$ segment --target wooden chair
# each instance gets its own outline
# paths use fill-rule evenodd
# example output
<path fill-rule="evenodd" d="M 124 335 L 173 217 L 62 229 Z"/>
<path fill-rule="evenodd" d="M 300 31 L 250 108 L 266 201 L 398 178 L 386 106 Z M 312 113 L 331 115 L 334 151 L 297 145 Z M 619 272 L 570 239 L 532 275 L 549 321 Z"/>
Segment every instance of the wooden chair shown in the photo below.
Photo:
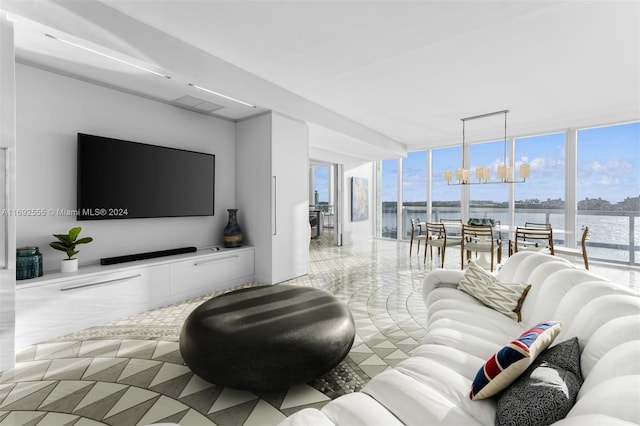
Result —
<path fill-rule="evenodd" d="M 490 253 L 490 269 L 493 273 L 494 265 L 494 260 L 497 256 L 497 263 L 501 263 L 501 247 L 496 242 L 494 238 L 494 229 L 490 226 L 475 226 L 462 224 L 461 255 L 461 269 L 464 269 L 465 257 L 465 252 L 468 263 L 472 252 L 481 253 Z"/>
<path fill-rule="evenodd" d="M 521 250 L 527 249 L 531 249 L 538 250 L 542 248 L 546 248 L 550 245 L 544 243 L 544 247 L 539 247 L 542 241 L 538 240 L 530 242 L 523 240 L 519 242 Z M 551 230 L 551 224 L 547 223 L 525 222 L 524 228 L 536 229 Z M 515 252 L 514 241 L 509 240 L 509 248 L 508 246 L 509 256 L 511 256 Z"/>
<path fill-rule="evenodd" d="M 462 219 L 440 219 L 440 223 L 447 225 L 447 224 L 454 225 L 462 226 Z"/>
<path fill-rule="evenodd" d="M 553 236 L 553 232 L 551 228 L 533 227 L 534 228 L 524 227 L 516 227 L 515 237 L 513 243 L 513 253 L 517 253 L 518 251 L 531 250 L 539 251 L 548 248 L 551 254 L 554 255 Z"/>
<path fill-rule="evenodd" d="M 444 267 L 445 252 L 447 247 L 455 246 L 461 244 L 461 237 L 447 236 L 447 233 L 444 224 L 440 223 L 426 223 L 426 234 L 427 238 L 424 256 L 424 263 L 426 263 L 426 258 L 427 252 L 426 247 L 429 247 L 431 259 L 433 262 L 433 247 L 437 247 L 441 262 L 441 267 Z"/>
<path fill-rule="evenodd" d="M 525 227 L 530 228 L 534 228 L 551 229 L 551 224 L 549 223 L 541 223 L 529 222 L 525 222 Z"/>
<path fill-rule="evenodd" d="M 440 219 L 440 223 L 444 224 L 446 231 L 448 235 L 453 237 L 460 238 L 461 232 L 462 223 L 462 219 L 446 219 L 442 218 L 444 219 Z"/>
<path fill-rule="evenodd" d="M 571 256 L 582 257 L 584 262 L 585 268 L 587 271 L 589 268 L 588 258 L 586 248 L 586 241 L 589 237 L 589 228 L 585 226 L 583 230 L 581 241 L 581 249 L 576 248 L 558 247 L 554 249 L 555 254 L 567 255 Z"/>
<path fill-rule="evenodd" d="M 419 219 L 411 219 L 411 225 L 410 248 L 410 257 L 412 252 L 413 241 L 416 240 L 418 243 L 417 250 L 418 255 L 419 253 L 420 241 L 425 241 L 426 243 L 427 235 L 422 233 L 422 227 L 420 223 Z M 426 245 L 425 247 L 425 257 L 426 255 Z"/>

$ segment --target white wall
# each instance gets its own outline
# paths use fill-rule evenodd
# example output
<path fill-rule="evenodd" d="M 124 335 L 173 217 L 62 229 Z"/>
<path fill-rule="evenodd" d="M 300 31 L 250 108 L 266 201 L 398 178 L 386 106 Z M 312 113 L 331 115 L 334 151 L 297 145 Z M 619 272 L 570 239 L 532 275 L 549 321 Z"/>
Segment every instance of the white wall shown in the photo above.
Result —
<path fill-rule="evenodd" d="M 16 70 L 17 90 L 17 207 L 21 209 L 76 209 L 76 134 L 80 132 L 146 143 L 216 154 L 215 216 L 202 217 L 76 221 L 75 217 L 52 215 L 37 217 L 17 217 L 17 246 L 38 245 L 43 253 L 45 271 L 59 269 L 59 262 L 65 255 L 48 247 L 54 233 L 62 233 L 74 226 L 83 226 L 81 235 L 94 237 L 94 242 L 88 245 L 78 246 L 80 265 L 99 263 L 99 258 L 188 246 L 203 247 L 221 243 L 223 230 L 228 218 L 226 209 L 235 207 L 235 160 L 234 123 L 181 109 L 24 65 L 18 65 Z"/>
<path fill-rule="evenodd" d="M 343 190 L 344 197 L 343 204 L 345 207 L 343 210 L 343 244 L 347 245 L 366 240 L 372 239 L 374 235 L 373 228 L 375 209 L 373 202 L 373 187 L 374 183 L 373 176 L 373 163 L 366 164 L 351 168 L 345 165 L 344 172 Z M 352 201 L 351 180 L 352 177 L 368 178 L 369 220 L 361 221 L 351 222 L 351 205 Z"/>
<path fill-rule="evenodd" d="M 15 109 L 14 96 L 15 92 L 14 51 L 14 34 L 13 23 L 7 19 L 4 13 L 0 12 L 0 165 L 0 208 L 5 209 L 15 208 Z M 0 273 L 0 372 L 14 367 L 15 328 L 15 285 L 16 281 L 15 258 L 15 240 L 16 222 L 14 216 L 0 216 Z"/>

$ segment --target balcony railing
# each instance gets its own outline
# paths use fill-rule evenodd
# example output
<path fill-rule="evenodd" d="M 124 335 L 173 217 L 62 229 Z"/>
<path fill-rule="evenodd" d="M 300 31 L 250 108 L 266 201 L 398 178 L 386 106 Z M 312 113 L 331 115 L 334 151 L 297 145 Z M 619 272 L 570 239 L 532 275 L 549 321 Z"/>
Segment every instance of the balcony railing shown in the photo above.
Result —
<path fill-rule="evenodd" d="M 588 226 L 590 230 L 590 237 L 587 243 L 587 251 L 590 259 L 636 266 L 640 265 L 640 230 L 637 218 L 640 212 L 617 211 L 578 210 L 577 224 L 579 229 Z M 564 228 L 564 209 L 525 209 L 517 208 L 515 214 L 516 224 L 523 224 L 527 221 L 551 223 L 554 228 Z M 410 237 L 410 219 L 415 218 L 426 220 L 426 207 L 414 207 L 404 206 L 402 210 L 403 227 L 401 235 L 404 240 Z M 470 217 L 486 217 L 500 220 L 503 224 L 507 224 L 509 215 L 507 209 L 477 207 L 471 207 Z M 438 222 L 443 218 L 457 218 L 461 216 L 459 209 L 448 207 L 443 208 L 433 207 L 431 221 Z M 564 237 L 560 235 L 554 238 L 554 244 L 565 245 Z M 578 232 L 575 236 L 577 246 L 580 245 L 581 232 Z"/>

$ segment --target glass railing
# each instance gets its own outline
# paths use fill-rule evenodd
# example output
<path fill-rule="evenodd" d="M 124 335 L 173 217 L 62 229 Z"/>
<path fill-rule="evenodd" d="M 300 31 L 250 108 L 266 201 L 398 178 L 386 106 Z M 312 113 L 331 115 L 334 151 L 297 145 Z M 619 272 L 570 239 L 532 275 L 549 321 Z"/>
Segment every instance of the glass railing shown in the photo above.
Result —
<path fill-rule="evenodd" d="M 588 226 L 590 231 L 589 238 L 586 243 L 589 259 L 636 266 L 640 266 L 640 224 L 638 219 L 640 212 L 635 211 L 613 211 L 579 210 L 577 220 L 578 230 Z M 522 224 L 526 222 L 551 223 L 553 228 L 564 229 L 564 209 L 517 209 L 515 213 L 515 224 Z M 425 207 L 414 207 L 404 206 L 402 210 L 403 227 L 402 238 L 406 239 L 410 238 L 410 219 L 417 218 L 423 221 L 427 219 L 427 211 Z M 507 209 L 472 207 L 470 213 L 470 217 L 489 218 L 500 220 L 502 224 L 508 224 L 509 213 Z M 460 209 L 450 208 L 433 207 L 430 221 L 437 222 L 444 218 L 460 218 Z M 565 245 L 565 234 L 554 236 L 554 245 Z M 581 232 L 569 235 L 576 239 L 576 247 L 580 247 Z M 503 238 L 503 244 L 506 244 L 506 238 Z"/>

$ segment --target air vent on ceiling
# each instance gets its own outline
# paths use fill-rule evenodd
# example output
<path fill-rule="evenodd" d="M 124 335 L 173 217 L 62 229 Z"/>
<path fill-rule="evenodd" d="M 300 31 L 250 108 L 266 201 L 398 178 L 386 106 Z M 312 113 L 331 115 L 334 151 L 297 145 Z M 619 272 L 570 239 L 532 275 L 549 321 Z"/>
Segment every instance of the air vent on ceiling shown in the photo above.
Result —
<path fill-rule="evenodd" d="M 189 95 L 185 95 L 171 102 L 173 105 L 193 111 L 202 113 L 207 114 L 217 110 L 223 108 L 223 106 Z"/>

